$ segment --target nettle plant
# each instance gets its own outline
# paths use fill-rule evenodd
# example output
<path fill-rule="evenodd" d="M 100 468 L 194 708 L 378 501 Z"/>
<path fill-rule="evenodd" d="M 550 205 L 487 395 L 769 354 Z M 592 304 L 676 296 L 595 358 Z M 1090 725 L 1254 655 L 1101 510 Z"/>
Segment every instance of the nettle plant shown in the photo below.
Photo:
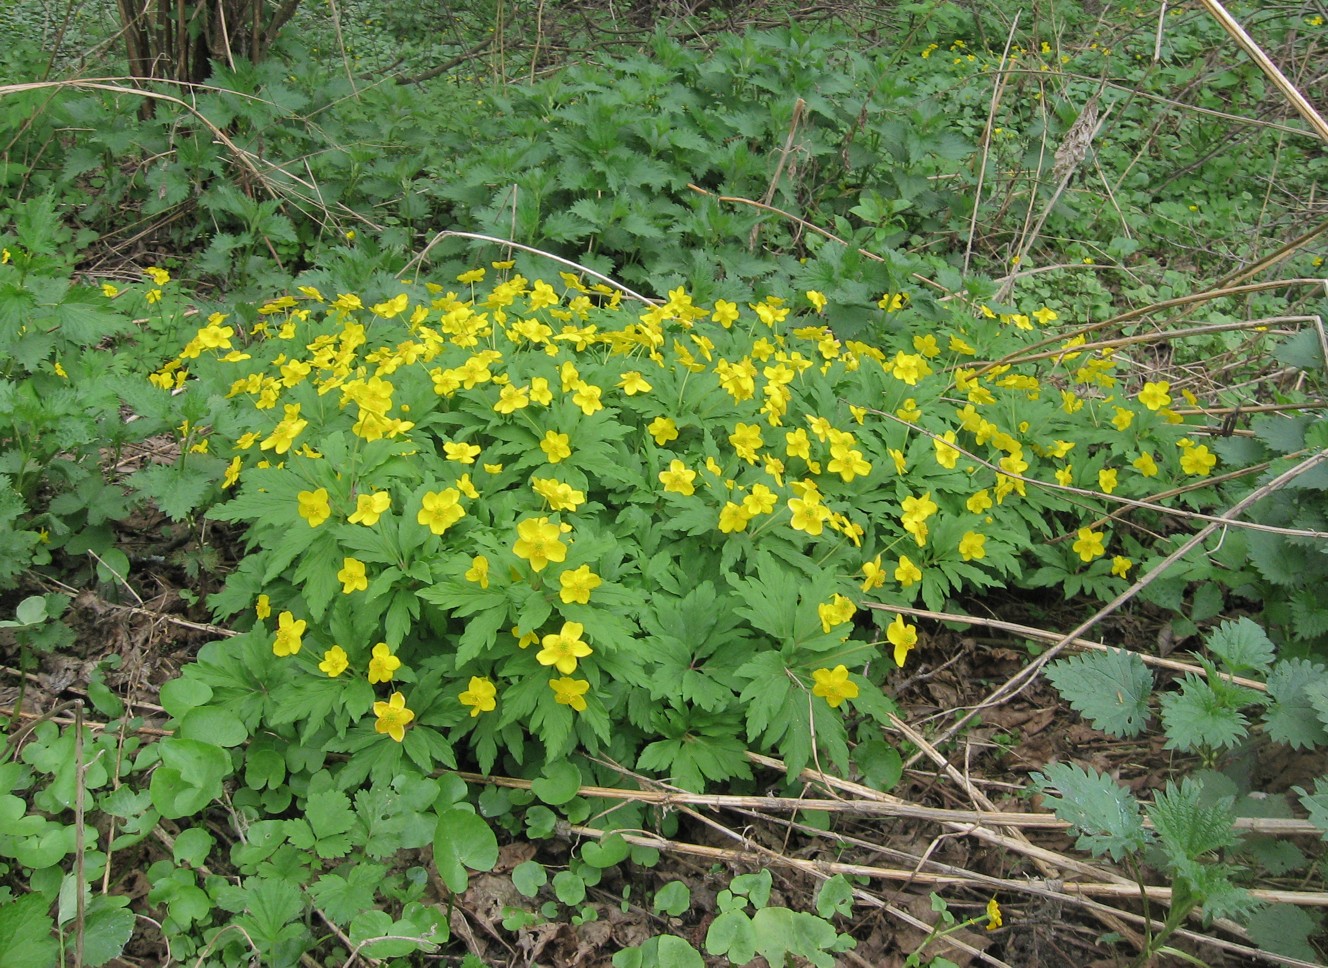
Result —
<path fill-rule="evenodd" d="M 812 760 L 838 769 L 890 751 L 864 742 L 894 708 L 880 687 L 919 644 L 917 628 L 901 615 L 859 608 L 863 602 L 944 604 L 951 594 L 1020 580 L 1027 549 L 1088 590 L 1121 589 L 1139 547 L 1105 529 L 1101 491 L 1141 497 L 1211 471 L 1215 458 L 1174 426 L 1165 383 L 1149 383 L 1134 400 L 1117 386 L 1110 354 L 1073 348 L 1031 364 L 982 366 L 1042 337 L 1057 315 L 1045 306 L 1029 314 L 951 303 L 926 316 L 898 292 L 881 298 L 884 347 L 834 337 L 834 308 L 821 293 L 701 307 L 680 289 L 656 306 L 628 303 L 620 292 L 563 273 L 556 287 L 501 264 L 460 274 L 458 290 L 400 282 L 378 293 L 327 295 L 308 285 L 257 308 L 247 323 L 216 314 L 153 381 L 216 401 L 210 451 L 229 462 L 223 485 L 232 497 L 209 514 L 241 526 L 248 552 L 209 604 L 242 634 L 207 647 L 186 675 L 202 679 L 248 726 L 325 751 L 351 754 L 340 782 L 393 774 L 405 755 L 421 769 L 456 765 L 459 745 L 484 769 L 529 770 L 581 750 L 696 788 L 749 775 L 748 747 L 780 754 L 792 776 Z M 1074 493 L 1034 485 L 1039 479 L 1080 486 Z"/>

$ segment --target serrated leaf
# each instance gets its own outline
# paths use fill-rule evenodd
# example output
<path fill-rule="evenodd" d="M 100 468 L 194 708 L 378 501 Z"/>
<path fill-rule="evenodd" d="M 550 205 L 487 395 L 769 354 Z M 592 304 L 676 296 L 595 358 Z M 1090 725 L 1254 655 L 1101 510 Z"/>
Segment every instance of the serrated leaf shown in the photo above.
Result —
<path fill-rule="evenodd" d="M 1271 665 L 1275 654 L 1275 647 L 1260 625 L 1245 617 L 1232 621 L 1225 621 L 1210 633 L 1206 643 L 1210 651 L 1222 658 L 1228 669 L 1233 672 L 1248 670 L 1265 673 Z"/>
<path fill-rule="evenodd" d="M 160 510 L 174 521 L 184 521 L 202 506 L 203 501 L 221 475 L 210 463 L 198 460 L 199 455 L 195 455 L 185 466 L 152 465 L 131 475 L 128 483 L 136 492 L 152 501 Z"/>
<path fill-rule="evenodd" d="M 1298 795 L 1301 805 L 1308 811 L 1310 822 L 1318 828 L 1324 841 L 1328 841 L 1328 777 L 1320 777 L 1315 780 L 1314 789 L 1312 793 L 1299 786 L 1292 787 Z"/>
<path fill-rule="evenodd" d="M 1202 782 L 1186 776 L 1179 785 L 1169 780 L 1165 788 L 1157 794 L 1147 814 L 1162 847 L 1171 857 L 1196 860 L 1235 843 L 1237 839 L 1230 797 L 1221 797 L 1214 803 L 1204 803 Z"/>
<path fill-rule="evenodd" d="M 1274 700 L 1266 711 L 1264 722 L 1270 738 L 1288 744 L 1294 749 L 1306 749 L 1328 745 L 1328 733 L 1314 704 L 1315 695 L 1310 692 L 1311 687 L 1320 691 L 1328 679 L 1328 667 L 1299 658 L 1281 661 L 1274 669 L 1267 681 L 1268 694 Z"/>
<path fill-rule="evenodd" d="M 60 951 L 53 935 L 54 923 L 48 912 L 50 905 L 47 899 L 37 894 L 28 894 L 0 906 L 0 963 L 9 968 L 52 968 L 57 962 Z"/>
<path fill-rule="evenodd" d="M 1166 749 L 1192 750 L 1233 748 L 1247 733 L 1248 723 L 1243 714 L 1222 701 L 1212 687 L 1203 678 L 1187 672 L 1180 691 L 1164 694 L 1161 698 L 1161 716 L 1167 736 Z"/>
<path fill-rule="evenodd" d="M 1251 914 L 1246 924 L 1251 939 L 1262 949 L 1291 958 L 1296 958 L 1313 963 L 1321 957 L 1309 939 L 1318 932 L 1321 920 L 1302 908 L 1289 904 L 1271 904 Z"/>
<path fill-rule="evenodd" d="M 1032 773 L 1036 788 L 1044 793 L 1053 787 L 1061 793 L 1060 797 L 1047 796 L 1046 800 L 1060 819 L 1072 825 L 1080 833 L 1076 845 L 1096 856 L 1107 853 L 1116 861 L 1143 848 L 1149 841 L 1138 802 L 1130 792 L 1105 775 L 1088 771 L 1074 764 L 1059 763 L 1048 766 L 1045 774 Z"/>
<path fill-rule="evenodd" d="M 347 870 L 321 876 L 308 890 L 319 908 L 334 921 L 340 924 L 348 924 L 359 912 L 374 908 L 377 891 L 387 870 L 385 866 L 373 863 L 361 862 Z"/>
<path fill-rule="evenodd" d="M 1071 706 L 1091 721 L 1096 728 L 1116 737 L 1136 736 L 1144 730 L 1149 718 L 1148 700 L 1153 686 L 1153 678 L 1140 656 L 1126 650 L 1111 650 L 1075 656 L 1052 663 L 1047 667 L 1046 676 Z"/>

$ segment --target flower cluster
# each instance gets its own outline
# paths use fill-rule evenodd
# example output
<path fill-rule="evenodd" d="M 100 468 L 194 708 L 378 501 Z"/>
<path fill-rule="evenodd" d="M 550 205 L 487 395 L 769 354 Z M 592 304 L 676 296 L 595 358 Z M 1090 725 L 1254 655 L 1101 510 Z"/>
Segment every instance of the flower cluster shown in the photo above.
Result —
<path fill-rule="evenodd" d="M 918 646 L 918 629 L 898 614 L 860 610 L 862 602 L 943 604 L 957 589 L 991 586 L 1019 575 L 1030 553 L 1070 573 L 1086 567 L 1105 581 L 1123 581 L 1129 566 L 1095 512 L 1060 497 L 1057 486 L 1146 497 L 1153 477 L 1208 476 L 1216 459 L 1206 446 L 1176 435 L 1168 383 L 1147 382 L 1132 400 L 1119 386 L 1114 356 L 1073 338 L 1041 365 L 988 364 L 1022 342 L 1045 338 L 1057 315 L 1045 306 L 1029 314 L 978 307 L 923 327 L 907 293 L 882 297 L 894 334 L 880 346 L 836 337 L 826 296 L 698 306 L 682 289 L 634 313 L 618 292 L 563 273 L 559 289 L 495 265 L 502 276 L 483 290 L 487 269 L 459 275 L 469 295 L 434 285 L 364 298 L 306 287 L 264 305 L 248 330 L 214 316 L 155 380 L 175 387 L 193 374 L 240 406 L 224 486 L 235 496 L 214 515 L 248 525 L 256 563 L 238 570 L 219 599 L 223 612 L 259 599 L 260 630 L 277 602 L 273 653 L 298 658 L 305 637 L 319 645 L 315 674 L 337 679 L 353 670 L 393 692 L 373 707 L 379 730 L 400 741 L 411 722 L 475 731 L 478 743 L 513 742 L 510 727 L 525 722 L 555 750 L 648 739 L 669 723 L 741 708 L 774 654 L 794 685 L 836 709 L 849 700 L 870 715 L 886 715 L 873 655 L 885 647 L 899 667 Z M 446 684 L 417 716 L 396 686 L 428 677 Z M 731 612 L 743 618 L 708 647 L 704 635 L 677 631 Z M 763 714 L 746 712 L 748 737 L 793 735 Z"/>

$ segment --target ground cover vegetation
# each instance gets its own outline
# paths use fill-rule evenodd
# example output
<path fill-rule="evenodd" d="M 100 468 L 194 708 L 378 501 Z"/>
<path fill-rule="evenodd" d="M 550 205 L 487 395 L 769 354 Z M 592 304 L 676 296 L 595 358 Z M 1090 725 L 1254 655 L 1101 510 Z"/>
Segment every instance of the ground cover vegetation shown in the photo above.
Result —
<path fill-rule="evenodd" d="M 6 7 L 0 66 L 0 708 L 0 964 L 598 964 L 1315 964 L 1322 961 L 1323 842 L 1328 836 L 1328 607 L 1325 603 L 1325 156 L 1315 124 L 1202 6 L 879 7 L 482 5 L 440 13 L 365 5 L 254 5 L 247 20 L 224 1 L 148 11 L 126 31 L 110 6 Z M 1231 9 L 1297 90 L 1322 91 L 1324 12 L 1309 4 L 1256 4 Z"/>

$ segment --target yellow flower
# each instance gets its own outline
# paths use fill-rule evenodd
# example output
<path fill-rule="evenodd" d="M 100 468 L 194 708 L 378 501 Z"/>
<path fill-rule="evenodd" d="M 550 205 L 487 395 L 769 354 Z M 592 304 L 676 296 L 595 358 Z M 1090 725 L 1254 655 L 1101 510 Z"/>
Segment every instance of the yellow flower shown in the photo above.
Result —
<path fill-rule="evenodd" d="M 793 498 L 788 501 L 787 505 L 792 513 L 791 526 L 796 530 L 802 531 L 814 537 L 823 534 L 824 524 L 830 517 L 830 510 L 821 504 L 818 496 L 812 495 L 806 498 Z"/>
<path fill-rule="evenodd" d="M 719 515 L 718 528 L 722 533 L 733 533 L 745 530 L 751 516 L 743 506 L 732 502 L 726 502 Z"/>
<path fill-rule="evenodd" d="M 688 469 L 681 460 L 675 459 L 670 462 L 669 469 L 659 473 L 658 477 L 666 492 L 671 492 L 686 496 L 691 496 L 695 492 L 694 481 L 697 472 Z"/>
<path fill-rule="evenodd" d="M 1157 382 L 1146 382 L 1136 399 L 1151 411 L 1156 411 L 1170 404 L 1172 399 L 1168 392 L 1171 383 L 1164 381 Z"/>
<path fill-rule="evenodd" d="M 119 289 L 111 283 L 103 283 L 101 286 L 101 290 L 104 296 L 109 299 L 115 298 L 119 293 Z"/>
<path fill-rule="evenodd" d="M 159 286 L 168 283 L 171 279 L 169 272 L 156 266 L 150 266 L 143 270 L 144 274 L 150 277 L 155 284 Z"/>
<path fill-rule="evenodd" d="M 966 507 L 971 513 L 980 514 L 989 509 L 994 505 L 988 489 L 983 488 L 970 496 L 966 501 Z"/>
<path fill-rule="evenodd" d="M 263 621 L 271 614 L 270 597 L 266 594 L 260 594 L 256 600 L 255 610 L 258 620 Z"/>
<path fill-rule="evenodd" d="M 519 557 L 528 561 L 534 571 L 539 572 L 551 561 L 560 563 L 565 560 L 567 548 L 560 539 L 561 529 L 558 525 L 551 523 L 547 517 L 523 519 L 517 526 L 518 539 L 513 546 L 513 552 Z"/>
<path fill-rule="evenodd" d="M 602 392 L 600 387 L 581 382 L 579 382 L 572 396 L 573 403 L 577 405 L 586 416 L 591 415 L 604 407 L 600 400 Z"/>
<path fill-rule="evenodd" d="M 885 573 L 879 553 L 873 560 L 864 563 L 862 567 L 864 578 L 861 588 L 864 593 L 868 592 L 884 584 Z"/>
<path fill-rule="evenodd" d="M 337 574 L 337 579 L 342 582 L 342 594 L 349 594 L 355 591 L 361 591 L 369 588 L 364 563 L 352 557 L 345 557 L 343 561 L 343 567 Z"/>
<path fill-rule="evenodd" d="M 529 405 L 530 399 L 528 388 L 522 387 L 516 387 L 509 384 L 502 387 L 499 399 L 493 407 L 494 411 L 501 414 L 510 414 Z"/>
<path fill-rule="evenodd" d="M 463 284 L 474 284 L 483 281 L 486 273 L 485 269 L 481 267 L 463 272 L 456 277 L 456 281 Z"/>
<path fill-rule="evenodd" d="M 1134 418 L 1134 412 L 1116 405 L 1111 422 L 1118 431 L 1124 431 L 1129 428 Z"/>
<path fill-rule="evenodd" d="M 864 476 L 871 472 L 871 465 L 863 457 L 862 452 L 847 445 L 838 443 L 831 446 L 832 459 L 826 466 L 826 470 L 831 473 L 838 473 L 844 482 L 850 482 L 857 476 Z"/>
<path fill-rule="evenodd" d="M 887 639 L 894 647 L 894 658 L 898 667 L 903 667 L 907 656 L 912 649 L 916 647 L 917 639 L 917 630 L 915 626 L 905 623 L 902 615 L 897 614 L 895 620 L 887 627 Z"/>
<path fill-rule="evenodd" d="M 661 416 L 656 418 L 646 427 L 647 431 L 654 439 L 657 445 L 662 447 L 667 443 L 676 439 L 679 435 L 675 422 L 670 418 Z"/>
<path fill-rule="evenodd" d="M 1104 494 L 1112 494 L 1118 483 L 1118 473 L 1116 469 L 1101 469 L 1098 474 L 1099 488 Z"/>
<path fill-rule="evenodd" d="M 1055 473 L 1055 477 L 1059 485 L 1068 487 L 1072 484 L 1073 478 L 1073 473 L 1071 464 L 1058 469 Z"/>
<path fill-rule="evenodd" d="M 428 492 L 423 495 L 421 509 L 417 514 L 417 523 L 428 527 L 436 535 L 441 535 L 465 515 L 465 511 L 459 504 L 461 494 L 457 488 L 448 488 L 439 492 Z"/>
<path fill-rule="evenodd" d="M 949 429 L 942 437 L 933 439 L 936 462 L 946 469 L 953 469 L 956 465 L 959 452 L 957 448 L 953 446 L 956 440 L 956 432 Z"/>
<path fill-rule="evenodd" d="M 1217 461 L 1215 456 L 1205 444 L 1186 448 L 1180 459 L 1180 467 L 1187 474 L 1201 476 L 1207 476 L 1215 466 Z"/>
<path fill-rule="evenodd" d="M 549 684 L 555 695 L 555 699 L 558 704 L 567 705 L 579 712 L 586 710 L 587 706 L 584 696 L 589 688 L 589 682 L 585 680 L 578 680 L 565 677 L 559 679 L 551 680 Z"/>
<path fill-rule="evenodd" d="M 402 664 L 400 659 L 392 654 L 390 647 L 385 643 L 380 642 L 373 647 L 369 664 L 368 679 L 371 684 L 392 681 L 395 672 Z"/>
<path fill-rule="evenodd" d="M 812 673 L 815 684 L 812 690 L 813 695 L 824 698 L 830 707 L 837 708 L 844 700 L 856 698 L 859 694 L 859 687 L 848 678 L 848 671 L 845 665 L 841 664 L 832 669 L 822 668 L 816 670 Z"/>
<path fill-rule="evenodd" d="M 652 390 L 651 384 L 645 380 L 639 371 L 626 371 L 617 385 L 626 395 L 631 396 L 641 393 L 646 393 Z"/>
<path fill-rule="evenodd" d="M 222 484 L 223 489 L 229 488 L 235 484 L 238 479 L 242 466 L 242 458 L 238 455 L 232 458 L 228 466 Z"/>
<path fill-rule="evenodd" d="M 344 649 L 338 644 L 326 651 L 323 659 L 317 667 L 331 678 L 335 678 L 342 674 L 349 666 L 348 657 Z"/>
<path fill-rule="evenodd" d="M 1089 528 L 1085 527 L 1078 529 L 1076 541 L 1072 544 L 1072 549 L 1077 553 L 1083 562 L 1090 562 L 1105 554 L 1104 534 L 1100 532 L 1094 532 Z"/>
<path fill-rule="evenodd" d="M 985 536 L 979 533 L 969 531 L 964 534 L 959 543 L 958 549 L 964 561 L 985 558 Z"/>
<path fill-rule="evenodd" d="M 536 656 L 537 661 L 542 665 L 554 667 L 565 676 L 572 674 L 576 668 L 578 659 L 591 655 L 592 651 L 588 644 L 580 638 L 584 630 L 582 623 L 565 622 L 559 632 L 546 635 L 541 640 L 542 649 Z"/>
<path fill-rule="evenodd" d="M 571 455 L 569 434 L 549 430 L 545 432 L 544 437 L 540 444 L 541 449 L 550 463 L 557 463 Z"/>
<path fill-rule="evenodd" d="M 922 574 L 920 568 L 916 565 L 905 555 L 900 557 L 893 577 L 904 587 L 908 587 L 921 580 Z"/>
<path fill-rule="evenodd" d="M 406 707 L 404 694 L 396 691 L 387 702 L 375 702 L 372 708 L 377 719 L 375 726 L 376 732 L 386 734 L 398 743 L 404 740 L 404 729 L 414 718 L 414 713 Z"/>
<path fill-rule="evenodd" d="M 445 459 L 468 465 L 474 463 L 476 458 L 481 452 L 481 447 L 463 442 L 444 442 Z"/>
<path fill-rule="evenodd" d="M 280 657 L 292 656 L 298 654 L 302 646 L 302 636 L 308 624 L 305 620 L 294 620 L 293 615 L 290 611 L 282 611 L 279 616 L 278 628 L 273 646 L 274 654 Z"/>
<path fill-rule="evenodd" d="M 755 463 L 758 451 L 764 444 L 760 425 L 754 424 L 747 424 L 740 422 L 735 425 L 734 432 L 727 437 L 737 456 L 751 463 Z"/>
<path fill-rule="evenodd" d="M 328 519 L 331 513 L 327 490 L 323 487 L 313 491 L 302 491 L 297 494 L 299 516 L 306 520 L 310 527 L 316 527 Z"/>
<path fill-rule="evenodd" d="M 750 492 L 743 500 L 742 504 L 749 517 L 753 517 L 759 514 L 767 514 L 772 512 L 777 502 L 777 496 L 766 485 L 759 483 L 753 486 Z"/>
<path fill-rule="evenodd" d="M 1151 453 L 1145 453 L 1132 461 L 1132 464 L 1143 476 L 1148 477 L 1157 476 L 1159 469 Z"/>
<path fill-rule="evenodd" d="M 485 712 L 493 711 L 496 707 L 496 686 L 486 678 L 473 676 L 470 679 L 468 689 L 459 695 L 459 701 L 464 705 L 471 707 L 470 716 L 474 718 Z"/>
<path fill-rule="evenodd" d="M 404 292 L 390 299 L 372 306 L 372 312 L 379 316 L 390 319 L 398 315 L 408 307 L 408 296 Z"/>
<path fill-rule="evenodd" d="M 818 604 L 818 615 L 824 632 L 829 633 L 832 628 L 851 620 L 856 611 L 856 607 L 851 600 L 836 592 L 831 601 Z"/>
<path fill-rule="evenodd" d="M 986 930 L 991 931 L 998 929 L 1003 925 L 1003 919 L 1001 910 L 994 896 L 988 902 L 986 908 L 987 919 Z"/>
<path fill-rule="evenodd" d="M 562 572 L 559 577 L 560 587 L 560 599 L 565 604 L 588 604 L 591 592 L 602 584 L 602 579 L 591 571 L 589 565 L 583 565 L 576 569 Z"/>
<path fill-rule="evenodd" d="M 1117 555 L 1113 557 L 1111 574 L 1122 578 L 1126 578 L 1133 563 L 1128 557 Z"/>
<path fill-rule="evenodd" d="M 487 589 L 489 585 L 489 562 L 486 556 L 482 555 L 473 556 L 471 567 L 465 572 L 463 577 L 468 581 L 479 584 L 482 589 Z"/>
<path fill-rule="evenodd" d="M 367 494 L 358 494 L 356 510 L 349 517 L 349 522 L 367 526 L 371 526 L 377 523 L 381 515 L 389 509 L 391 501 L 390 493 L 384 491 L 378 491 Z"/>

